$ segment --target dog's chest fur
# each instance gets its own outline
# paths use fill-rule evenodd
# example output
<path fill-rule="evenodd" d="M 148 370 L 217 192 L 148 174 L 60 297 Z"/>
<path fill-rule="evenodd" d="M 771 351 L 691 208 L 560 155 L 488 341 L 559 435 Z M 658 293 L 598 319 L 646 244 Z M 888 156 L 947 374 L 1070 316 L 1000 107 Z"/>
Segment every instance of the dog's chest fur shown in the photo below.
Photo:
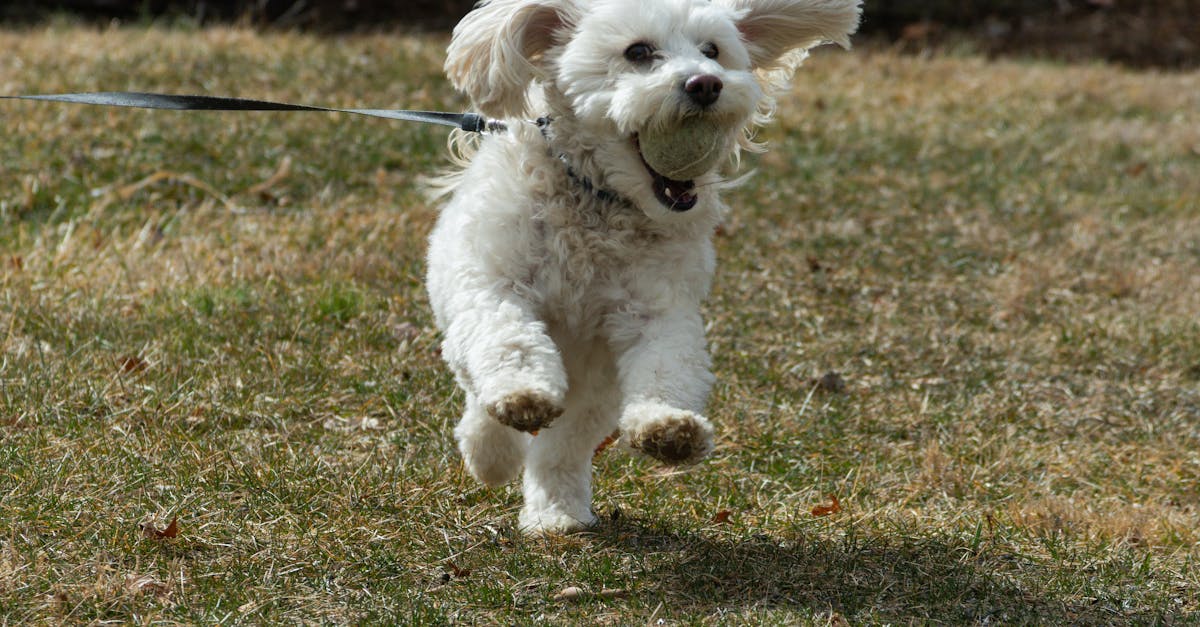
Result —
<path fill-rule="evenodd" d="M 674 291 L 684 288 L 707 291 L 708 271 L 701 259 L 710 247 L 707 234 L 689 226 L 674 226 L 657 223 L 624 201 L 599 197 L 565 174 L 565 167 L 555 159 L 547 159 L 542 167 L 551 168 L 560 182 L 551 193 L 535 193 L 531 243 L 526 286 L 546 321 L 561 324 L 576 337 L 588 337 L 599 331 L 611 314 L 621 312 L 643 315 L 654 308 L 664 289 Z"/>
<path fill-rule="evenodd" d="M 529 259 L 527 286 L 531 291 L 544 319 L 564 326 L 575 336 L 590 336 L 599 328 L 608 314 L 628 304 L 638 281 L 639 266 L 651 258 L 656 247 L 668 239 L 633 208 L 594 197 L 581 188 L 577 194 L 543 199 L 541 210 L 535 213 L 532 223 L 534 234 Z"/>

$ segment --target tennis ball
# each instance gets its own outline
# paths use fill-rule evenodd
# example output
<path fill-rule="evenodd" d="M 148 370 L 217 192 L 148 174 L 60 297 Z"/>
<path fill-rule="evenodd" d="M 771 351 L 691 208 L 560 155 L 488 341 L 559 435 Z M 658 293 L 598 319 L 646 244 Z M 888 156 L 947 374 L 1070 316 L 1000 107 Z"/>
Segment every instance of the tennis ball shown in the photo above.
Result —
<path fill-rule="evenodd" d="M 642 156 L 653 170 L 667 178 L 679 181 L 691 180 L 711 170 L 726 153 L 727 134 L 719 124 L 702 118 L 684 120 L 679 126 L 671 127 L 652 126 L 639 133 L 638 141 Z"/>

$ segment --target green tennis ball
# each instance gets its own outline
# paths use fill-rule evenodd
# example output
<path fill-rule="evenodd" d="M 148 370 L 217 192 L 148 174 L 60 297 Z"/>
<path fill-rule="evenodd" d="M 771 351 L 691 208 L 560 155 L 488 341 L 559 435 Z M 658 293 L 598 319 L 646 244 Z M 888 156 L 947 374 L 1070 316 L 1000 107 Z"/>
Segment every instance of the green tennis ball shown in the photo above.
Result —
<path fill-rule="evenodd" d="M 663 127 L 653 126 L 641 132 L 638 138 L 641 153 L 647 164 L 656 172 L 672 180 L 683 181 L 694 179 L 710 171 L 725 154 L 727 136 L 725 131 L 720 125 L 702 118 L 692 118 L 675 127 Z"/>

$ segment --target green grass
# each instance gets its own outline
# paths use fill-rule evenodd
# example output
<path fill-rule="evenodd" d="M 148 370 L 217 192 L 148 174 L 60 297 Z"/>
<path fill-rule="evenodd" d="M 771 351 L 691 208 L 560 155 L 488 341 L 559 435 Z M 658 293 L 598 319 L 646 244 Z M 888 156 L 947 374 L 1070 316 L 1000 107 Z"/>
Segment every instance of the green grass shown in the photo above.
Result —
<path fill-rule="evenodd" d="M 486 490 L 465 475 L 449 435 L 462 399 L 437 354 L 438 339 L 422 289 L 424 240 L 437 211 L 422 196 L 421 179 L 446 164 L 444 130 L 337 115 L 169 113 L 4 102 L 0 111 L 0 624 L 127 622 L 842 624 L 901 623 L 1184 624 L 1200 617 L 1200 76 L 953 56 L 919 58 L 864 50 L 816 55 L 803 70 L 776 123 L 762 133 L 773 151 L 749 162 L 758 174 L 730 199 L 736 208 L 718 241 L 721 262 L 707 313 L 718 381 L 708 410 L 721 434 L 709 461 L 679 473 L 608 450 L 596 462 L 598 529 L 566 538 L 528 539 L 514 531 L 518 489 Z M 225 94 L 344 106 L 463 109 L 438 70 L 445 39 L 377 36 L 323 38 L 229 30 L 54 28 L 0 33 L 0 93 L 133 89 Z M 169 541 L 147 538 L 139 523 L 163 527 L 176 515 L 181 533 Z M 553 600 L 568 585 L 594 593 L 573 603 Z M 812 516 L 833 494 L 843 505 L 838 514 Z M 846 388 L 819 385 L 834 370 Z"/>

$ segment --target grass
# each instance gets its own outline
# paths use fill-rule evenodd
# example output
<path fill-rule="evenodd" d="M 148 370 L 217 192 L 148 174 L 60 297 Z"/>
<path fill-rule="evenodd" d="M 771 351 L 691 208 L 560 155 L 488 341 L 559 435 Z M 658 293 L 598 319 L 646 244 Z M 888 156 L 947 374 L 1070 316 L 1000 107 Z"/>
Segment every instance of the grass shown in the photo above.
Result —
<path fill-rule="evenodd" d="M 438 340 L 421 287 L 424 241 L 436 212 L 421 196 L 420 179 L 445 164 L 443 129 L 335 115 L 169 113 L 3 102 L 0 112 L 0 623 L 458 623 L 847 624 L 896 623 L 1185 624 L 1200 617 L 1200 76 L 1021 61 L 988 62 L 968 54 L 916 58 L 869 50 L 815 56 L 763 136 L 774 150 L 750 161 L 758 174 L 730 199 L 736 208 L 718 241 L 721 262 L 707 314 L 718 380 L 708 411 L 720 428 L 719 448 L 706 464 L 676 473 L 610 450 L 597 458 L 597 508 L 606 522 L 592 533 L 552 539 L 524 539 L 513 528 L 519 492 L 480 488 L 463 473 L 449 435 L 461 398 L 437 354 Z M 443 37 L 321 37 L 228 30 L 53 27 L 0 33 L 0 93 L 135 89 L 239 95 L 327 105 L 463 109 L 439 73 Z M 146 537 L 139 523 L 162 529 L 177 515 L 180 532 L 173 540 Z M 573 601 L 554 600 L 569 585 L 591 593 Z M 811 515 L 837 496 L 841 512 Z"/>

